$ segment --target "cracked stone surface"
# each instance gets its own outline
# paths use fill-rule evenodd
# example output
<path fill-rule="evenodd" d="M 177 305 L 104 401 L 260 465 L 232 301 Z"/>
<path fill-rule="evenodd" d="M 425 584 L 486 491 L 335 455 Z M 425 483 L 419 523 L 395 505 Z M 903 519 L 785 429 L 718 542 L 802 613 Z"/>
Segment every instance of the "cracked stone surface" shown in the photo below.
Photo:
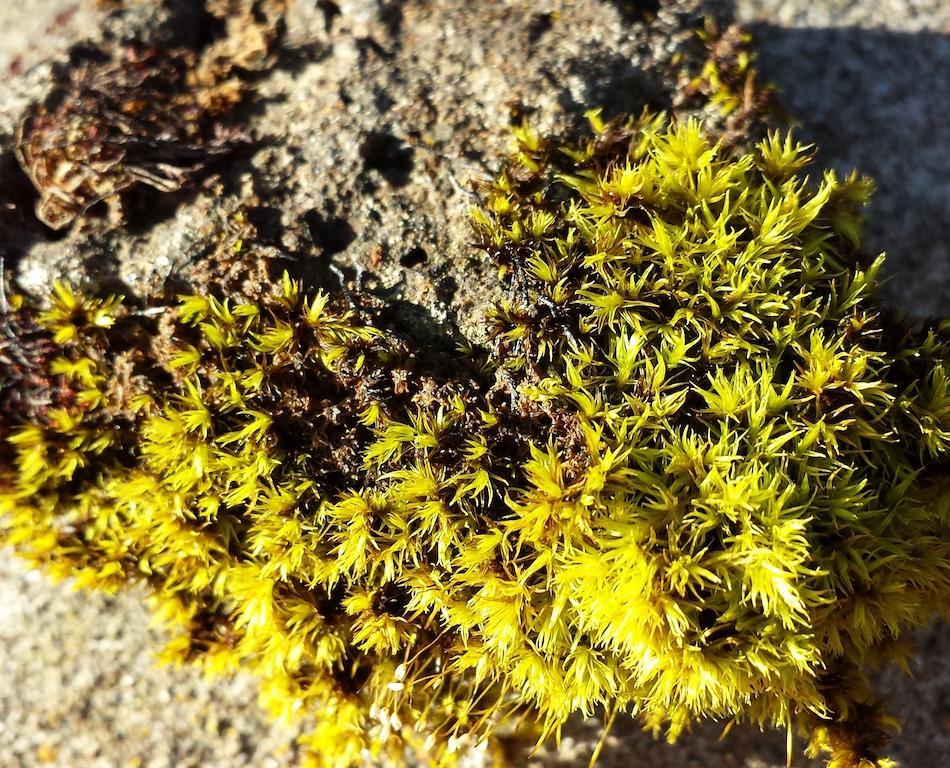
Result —
<path fill-rule="evenodd" d="M 706 11 L 737 18 L 752 27 L 765 79 L 775 82 L 802 138 L 819 145 L 822 164 L 844 170 L 855 166 L 878 179 L 879 191 L 869 213 L 868 245 L 890 253 L 888 294 L 911 314 L 946 313 L 950 294 L 950 92 L 950 6 L 942 0 L 740 0 L 736 1 L 664 0 L 657 20 L 648 24 L 623 15 L 624 3 L 605 0 L 495 0 L 406 0 L 295 0 L 287 18 L 286 46 L 270 73 L 256 79 L 254 97 L 242 108 L 256 145 L 232 156 L 186 193 L 160 198 L 118 230 L 93 224 L 56 234 L 38 227 L 0 231 L 0 250 L 26 290 L 41 291 L 57 276 L 120 285 L 127 293 L 154 289 L 205 254 L 208 241 L 239 200 L 255 199 L 254 221 L 261 233 L 296 259 L 316 283 L 335 280 L 331 264 L 397 303 L 424 336 L 481 338 L 477 318 L 498 290 L 492 274 L 469 246 L 466 219 L 472 184 L 487 176 L 505 147 L 512 115 L 527 114 L 543 130 L 574 125 L 585 108 L 602 104 L 611 112 L 666 106 L 673 88 L 671 59 L 693 37 L 690 28 Z M 206 681 L 194 670 L 157 668 L 151 655 L 160 640 L 137 590 L 107 598 L 53 585 L 0 552 L 0 766 L 75 768 L 293 766 L 293 730 L 269 723 L 256 707 L 254 680 Z M 74 43 L 139 35 L 170 44 L 192 42 L 199 28 L 191 0 L 5 0 L 0 5 L 0 147 L 8 146 L 26 106 L 43 97 Z M 885 670 L 880 681 L 906 725 L 893 750 L 907 768 L 933 768 L 950 764 L 950 650 L 944 626 L 922 633 L 916 681 Z M 615 726 L 600 759 L 605 768 L 635 764 L 640 768 L 777 768 L 785 763 L 785 735 L 737 728 L 720 742 L 718 726 L 703 726 L 671 748 L 630 724 Z M 559 749 L 549 748 L 532 760 L 538 766 L 584 766 L 600 735 L 597 721 L 576 721 L 566 730 Z M 0 155 L 0 202 L 25 199 L 21 180 L 9 154 Z"/>

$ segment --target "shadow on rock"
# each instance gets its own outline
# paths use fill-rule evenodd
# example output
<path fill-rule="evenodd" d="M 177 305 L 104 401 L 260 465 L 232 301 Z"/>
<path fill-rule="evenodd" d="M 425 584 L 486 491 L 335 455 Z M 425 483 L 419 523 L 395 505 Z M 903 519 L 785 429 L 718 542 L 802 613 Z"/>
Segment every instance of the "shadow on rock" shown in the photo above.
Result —
<path fill-rule="evenodd" d="M 0 178 L 3 182 L 0 186 L 0 259 L 3 259 L 7 267 L 14 267 L 18 259 L 36 241 L 50 236 L 52 231 L 40 223 L 35 215 L 36 195 L 31 183 L 19 167 L 12 151 L 0 151 Z"/>
<path fill-rule="evenodd" d="M 867 244 L 870 249 L 889 253 L 886 295 L 914 316 L 946 314 L 950 301 L 950 121 L 945 117 L 950 109 L 950 36 L 934 33 L 903 33 L 879 29 L 843 28 L 788 28 L 767 24 L 752 24 L 762 79 L 774 83 L 789 114 L 802 125 L 795 131 L 799 139 L 817 144 L 821 163 L 844 173 L 854 168 L 872 177 L 879 186 L 867 215 Z"/>

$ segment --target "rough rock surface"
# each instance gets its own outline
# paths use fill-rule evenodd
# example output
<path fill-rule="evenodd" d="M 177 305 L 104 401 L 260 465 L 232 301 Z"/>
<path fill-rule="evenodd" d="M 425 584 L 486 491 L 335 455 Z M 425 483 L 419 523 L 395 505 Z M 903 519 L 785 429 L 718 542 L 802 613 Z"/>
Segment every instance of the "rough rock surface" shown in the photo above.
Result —
<path fill-rule="evenodd" d="M 950 94 L 939 88 L 950 80 L 950 7 L 940 0 L 741 1 L 664 0 L 655 22 L 633 18 L 625 9 L 652 5 L 601 0 L 500 0 L 478 4 L 465 0 L 296 0 L 287 18 L 286 44 L 271 72 L 255 80 L 255 93 L 243 112 L 258 142 L 212 169 L 203 183 L 181 195 L 148 198 L 118 231 L 96 222 L 57 234 L 34 225 L 0 231 L 0 255 L 17 264 L 21 287 L 39 292 L 55 277 L 100 281 L 137 293 L 157 286 L 206 254 L 208 241 L 238 200 L 256 200 L 253 216 L 260 232 L 293 256 L 317 283 L 336 280 L 331 263 L 352 283 L 365 272 L 367 285 L 397 303 L 423 339 L 481 334 L 476 319 L 495 293 L 494 277 L 468 245 L 466 218 L 471 184 L 485 177 L 507 142 L 507 125 L 523 113 L 544 129 L 572 125 L 586 107 L 602 104 L 611 112 L 667 105 L 672 91 L 672 56 L 692 39 L 690 28 L 705 11 L 748 22 L 757 36 L 762 72 L 782 89 L 784 102 L 829 167 L 857 167 L 877 177 L 881 187 L 871 212 L 870 246 L 890 253 L 891 294 L 911 313 L 946 312 L 950 292 L 950 139 L 945 120 Z M 255 706 L 253 680 L 207 682 L 191 670 L 156 669 L 150 656 L 161 634 L 150 628 L 139 592 L 111 598 L 72 593 L 0 556 L 0 766 L 291 766 L 294 756 L 288 731 L 267 723 Z M 113 40 L 143 34 L 158 42 L 193 44 L 206 32 L 191 0 L 5 0 L 0 6 L 0 147 L 9 143 L 26 105 L 44 95 L 72 45 L 86 38 Z M 950 669 L 945 628 L 937 628 L 921 637 L 920 679 L 911 682 L 887 671 L 882 682 L 906 726 L 894 750 L 908 768 L 950 764 Z M 785 736 L 737 729 L 721 742 L 716 726 L 703 727 L 671 748 L 631 726 L 617 726 L 602 752 L 601 765 L 686 768 L 762 768 L 784 764 Z M 597 722 L 576 722 L 560 743 L 537 756 L 539 765 L 584 765 L 599 737 Z M 29 196 L 9 154 L 0 155 L 0 204 L 28 204 Z"/>

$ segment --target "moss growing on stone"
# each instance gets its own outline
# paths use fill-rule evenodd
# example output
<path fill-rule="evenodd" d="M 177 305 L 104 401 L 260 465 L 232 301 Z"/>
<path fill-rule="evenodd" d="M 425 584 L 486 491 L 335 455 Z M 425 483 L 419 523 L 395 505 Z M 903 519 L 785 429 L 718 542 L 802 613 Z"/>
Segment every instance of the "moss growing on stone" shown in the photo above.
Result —
<path fill-rule="evenodd" d="M 112 590 L 132 580 L 149 584 L 158 613 L 175 632 L 166 654 L 222 671 L 243 665 L 260 675 L 263 701 L 279 716 L 313 715 L 317 724 L 304 741 L 312 765 L 348 766 L 381 754 L 398 761 L 415 750 L 436 764 L 453 764 L 462 745 L 489 745 L 499 725 L 516 721 L 546 738 L 575 713 L 629 713 L 674 738 L 693 721 L 708 718 L 803 730 L 836 768 L 892 764 L 882 753 L 891 721 L 872 698 L 865 670 L 882 661 L 903 661 L 907 632 L 930 621 L 950 597 L 947 479 L 950 415 L 947 327 L 912 332 L 882 321 L 873 296 L 880 263 L 861 252 L 859 211 L 871 186 L 858 177 L 803 179 L 809 150 L 776 133 L 745 154 L 713 142 L 697 122 L 671 122 L 660 116 L 605 122 L 594 112 L 590 140 L 564 146 L 524 126 L 516 131 L 516 149 L 472 216 L 480 247 L 497 263 L 509 294 L 488 313 L 492 344 L 445 364 L 387 327 L 385 309 L 355 297 L 306 294 L 288 277 L 251 295 L 214 289 L 190 295 L 157 317 L 58 288 L 51 308 L 35 318 L 58 353 L 47 366 L 61 401 L 13 424 L 0 481 L 3 539 L 55 574 Z"/>

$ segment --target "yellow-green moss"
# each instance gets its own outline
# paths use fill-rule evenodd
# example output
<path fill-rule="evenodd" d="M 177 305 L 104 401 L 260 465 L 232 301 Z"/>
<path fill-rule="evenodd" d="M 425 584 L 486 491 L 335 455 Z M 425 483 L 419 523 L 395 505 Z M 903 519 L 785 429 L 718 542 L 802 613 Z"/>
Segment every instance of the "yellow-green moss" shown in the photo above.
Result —
<path fill-rule="evenodd" d="M 256 300 L 201 293 L 182 298 L 175 320 L 157 322 L 60 287 L 39 321 L 62 351 L 47 372 L 75 393 L 13 430 L 0 480 L 4 540 L 55 574 L 111 589 L 134 579 L 150 585 L 158 614 L 178 630 L 166 653 L 219 671 L 243 664 L 260 675 L 263 701 L 279 716 L 315 715 L 316 729 L 304 739 L 313 765 L 351 766 L 370 755 L 424 752 L 434 764 L 452 764 L 460 744 L 490 739 L 498 723 L 518 717 L 546 737 L 575 712 L 629 713 L 674 738 L 694 719 L 742 720 L 805 731 L 836 768 L 891 764 L 881 754 L 890 720 L 875 704 L 864 674 L 870 664 L 904 659 L 906 634 L 950 603 L 947 474 L 950 421 L 946 327 L 913 332 L 882 322 L 873 295 L 880 262 L 861 252 L 858 209 L 871 191 L 866 181 L 826 174 L 813 185 L 801 177 L 808 150 L 776 134 L 743 155 L 711 142 L 697 122 L 678 123 L 656 116 L 607 123 L 591 112 L 592 138 L 564 147 L 523 126 L 516 133 L 517 149 L 472 216 L 480 245 L 499 266 L 510 293 L 487 317 L 494 339 L 481 364 L 434 365 L 369 310 L 323 294 L 307 298 L 289 277 Z"/>

